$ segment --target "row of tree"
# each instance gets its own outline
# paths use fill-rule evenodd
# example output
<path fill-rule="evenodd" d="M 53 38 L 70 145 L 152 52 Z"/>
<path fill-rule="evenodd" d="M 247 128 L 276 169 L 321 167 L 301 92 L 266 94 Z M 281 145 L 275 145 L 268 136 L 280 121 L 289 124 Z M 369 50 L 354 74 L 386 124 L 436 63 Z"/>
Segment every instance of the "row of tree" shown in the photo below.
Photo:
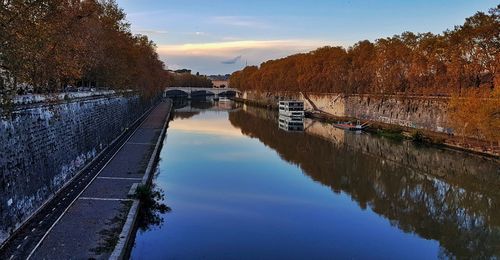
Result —
<path fill-rule="evenodd" d="M 169 86 L 176 87 L 201 87 L 210 88 L 214 85 L 212 85 L 212 81 L 205 76 L 198 73 L 194 75 L 190 73 L 190 70 L 189 72 L 185 72 L 181 73 L 177 72 L 172 73 L 171 76 L 169 83 Z"/>
<path fill-rule="evenodd" d="M 468 88 L 485 88 L 492 89 L 496 86 L 500 86 L 500 5 L 486 13 L 480 12 L 466 19 L 464 24 L 438 35 L 430 33 L 416 34 L 408 32 L 388 38 L 378 39 L 374 42 L 361 41 L 346 49 L 342 47 L 323 47 L 308 53 L 294 55 L 281 59 L 264 62 L 260 67 L 250 66 L 231 74 L 230 85 L 241 90 L 282 91 L 326 92 L 347 93 L 381 93 L 392 94 L 397 93 L 450 94 Z"/>
<path fill-rule="evenodd" d="M 116 89 L 135 89 L 146 95 L 151 95 L 159 92 L 166 86 L 169 76 L 158 56 L 155 44 L 144 35 L 133 35 L 130 30 L 130 26 L 125 19 L 125 13 L 117 5 L 114 0 L 2 0 L 0 4 L 0 93 L 3 97 L 26 91 L 41 93 L 62 91 L 68 86 L 87 86 Z"/>

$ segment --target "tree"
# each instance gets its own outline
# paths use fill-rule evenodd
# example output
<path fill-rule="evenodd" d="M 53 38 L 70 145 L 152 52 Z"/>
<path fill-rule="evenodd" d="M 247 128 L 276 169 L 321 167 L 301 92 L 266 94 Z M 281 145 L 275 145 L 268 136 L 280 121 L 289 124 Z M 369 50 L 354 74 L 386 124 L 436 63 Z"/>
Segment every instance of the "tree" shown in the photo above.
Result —
<path fill-rule="evenodd" d="M 241 90 L 318 92 L 353 93 L 372 93 L 395 94 L 399 93 L 437 95 L 449 95 L 473 88 L 492 89 L 500 85 L 499 67 L 500 63 L 500 5 L 486 13 L 479 12 L 465 20 L 464 24 L 439 35 L 428 33 L 418 34 L 407 32 L 390 37 L 378 39 L 373 43 L 367 40 L 359 42 L 348 48 L 325 46 L 308 53 L 292 55 L 281 59 L 266 61 L 258 67 L 252 66 L 236 72 L 231 76 L 230 85 Z"/>
<path fill-rule="evenodd" d="M 86 1 L 74 0 L 11 0 L 0 2 L 0 73 L 3 78 L 11 78 L 15 89 L 22 90 L 18 87 L 18 82 L 28 86 L 32 92 L 55 92 L 63 90 L 67 85 L 90 85 L 114 89 L 135 89 L 145 95 L 158 94 L 166 85 L 168 74 L 164 70 L 164 65 L 156 53 L 156 46 L 143 35 L 132 35 L 129 24 L 125 21 L 125 14 L 113 0 L 90 0 Z M 8 92 L 8 86 L 1 84 L 0 95 Z"/>

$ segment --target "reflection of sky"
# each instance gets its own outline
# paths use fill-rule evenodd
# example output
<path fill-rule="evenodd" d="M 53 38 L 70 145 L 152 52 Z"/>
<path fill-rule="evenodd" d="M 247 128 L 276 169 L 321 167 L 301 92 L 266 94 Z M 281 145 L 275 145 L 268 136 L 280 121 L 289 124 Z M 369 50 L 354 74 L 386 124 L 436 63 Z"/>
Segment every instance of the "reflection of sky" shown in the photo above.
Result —
<path fill-rule="evenodd" d="M 298 167 L 282 160 L 276 151 L 264 145 L 258 139 L 245 137 L 229 123 L 227 113 L 206 112 L 185 120 L 174 120 L 169 126 L 167 139 L 160 156 L 160 173 L 155 181 L 165 192 L 165 201 L 173 211 L 164 215 L 165 225 L 157 229 L 138 234 L 131 259 L 164 259 L 168 258 L 189 259 L 208 258 L 213 259 L 229 258 L 233 259 L 250 258 L 288 259 L 293 258 L 307 259 L 326 258 L 389 258 L 402 259 L 421 258 L 426 259 L 435 258 L 439 244 L 435 241 L 422 239 L 415 235 L 402 232 L 369 208 L 363 209 L 347 194 L 334 192 L 328 187 L 314 181 Z M 227 132 L 239 138 L 228 138 L 220 133 Z"/>
<path fill-rule="evenodd" d="M 169 124 L 174 128 L 179 131 L 195 133 L 206 134 L 218 135 L 228 137 L 238 138 L 243 136 L 240 130 L 233 127 L 229 122 L 227 112 L 212 112 L 208 113 L 203 113 L 199 115 L 196 115 L 188 119 L 178 119 Z"/>

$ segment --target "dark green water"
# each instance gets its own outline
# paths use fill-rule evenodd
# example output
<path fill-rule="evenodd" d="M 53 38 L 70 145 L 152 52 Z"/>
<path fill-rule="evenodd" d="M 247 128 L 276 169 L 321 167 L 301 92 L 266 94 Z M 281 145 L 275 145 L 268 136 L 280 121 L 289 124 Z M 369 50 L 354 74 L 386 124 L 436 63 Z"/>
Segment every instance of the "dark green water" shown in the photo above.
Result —
<path fill-rule="evenodd" d="M 305 119 L 303 132 L 288 132 L 278 128 L 278 117 L 276 112 L 233 104 L 193 103 L 178 110 L 168 130 L 155 183 L 164 192 L 165 198 L 159 201 L 168 205 L 172 210 L 167 213 L 156 213 L 155 224 L 146 225 L 139 229 L 131 255 L 132 259 L 338 259 L 403 259 L 466 258 L 500 258 L 500 174 L 498 162 L 476 156 L 424 146 L 416 146 L 410 142 L 398 142 L 365 134 L 348 133 L 325 124 Z"/>

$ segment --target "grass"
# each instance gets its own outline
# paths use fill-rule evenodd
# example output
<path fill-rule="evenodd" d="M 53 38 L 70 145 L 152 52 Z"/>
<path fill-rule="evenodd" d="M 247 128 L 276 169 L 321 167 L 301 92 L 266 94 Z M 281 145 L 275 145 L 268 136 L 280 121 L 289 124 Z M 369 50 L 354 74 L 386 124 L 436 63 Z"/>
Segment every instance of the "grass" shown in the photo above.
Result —
<path fill-rule="evenodd" d="M 405 137 L 401 131 L 396 131 L 398 132 L 388 130 L 378 129 L 377 129 L 375 133 L 378 136 L 387 138 L 393 140 L 397 141 L 401 141 L 405 139 Z"/>

